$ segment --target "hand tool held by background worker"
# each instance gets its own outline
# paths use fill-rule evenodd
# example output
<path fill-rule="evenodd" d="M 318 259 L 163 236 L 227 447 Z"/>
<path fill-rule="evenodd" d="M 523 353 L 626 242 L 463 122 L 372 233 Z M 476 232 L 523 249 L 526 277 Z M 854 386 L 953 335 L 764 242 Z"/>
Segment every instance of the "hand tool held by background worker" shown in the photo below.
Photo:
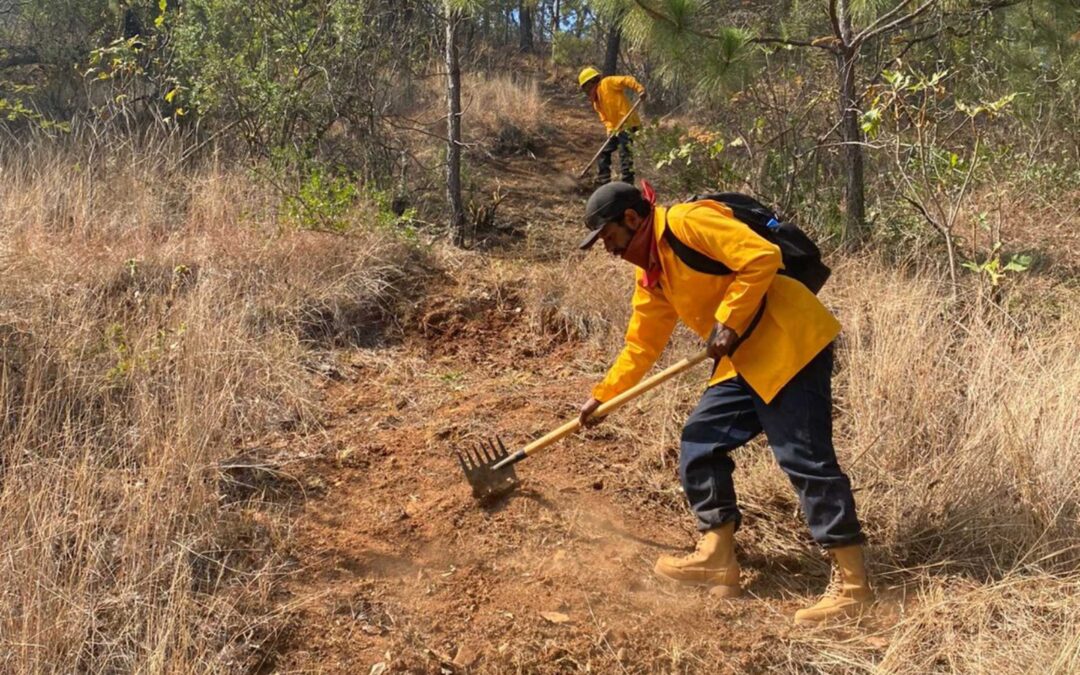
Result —
<path fill-rule="evenodd" d="M 624 125 L 644 99 L 646 95 L 642 94 L 634 103 L 629 110 L 620 121 L 613 132 L 608 136 L 589 162 L 576 177 L 580 179 L 585 176 L 610 141 L 621 132 Z"/>

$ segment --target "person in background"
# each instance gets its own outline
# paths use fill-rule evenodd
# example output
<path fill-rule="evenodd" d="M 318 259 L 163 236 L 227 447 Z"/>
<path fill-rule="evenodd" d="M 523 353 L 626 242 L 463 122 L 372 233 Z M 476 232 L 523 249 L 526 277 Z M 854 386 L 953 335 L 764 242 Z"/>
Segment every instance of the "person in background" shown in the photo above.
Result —
<path fill-rule="evenodd" d="M 632 109 L 632 104 L 626 93 L 627 88 L 635 91 L 640 99 L 644 100 L 647 95 L 646 88 L 632 76 L 603 76 L 595 67 L 585 67 L 579 74 L 578 81 L 581 88 L 586 94 L 610 137 L 598 157 L 598 171 L 595 186 L 605 185 L 611 181 L 612 156 L 617 148 L 619 152 L 621 177 L 622 182 L 633 184 L 635 180 L 632 152 L 633 137 L 641 125 L 641 120 L 636 110 L 628 116 L 620 129 L 619 125 Z"/>

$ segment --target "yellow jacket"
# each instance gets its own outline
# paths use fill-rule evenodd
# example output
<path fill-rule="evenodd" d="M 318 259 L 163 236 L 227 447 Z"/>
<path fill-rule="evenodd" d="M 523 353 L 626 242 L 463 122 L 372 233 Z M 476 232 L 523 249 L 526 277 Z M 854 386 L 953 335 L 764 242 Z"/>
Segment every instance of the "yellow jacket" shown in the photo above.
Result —
<path fill-rule="evenodd" d="M 594 107 L 609 134 L 615 133 L 616 127 L 632 106 L 625 93 L 625 88 L 630 88 L 640 94 L 646 90 L 633 76 L 609 76 L 601 78 L 597 88 L 596 99 L 592 101 Z M 628 129 L 641 126 L 641 121 L 636 111 L 626 122 L 623 128 Z"/>
<path fill-rule="evenodd" d="M 656 206 L 653 224 L 662 269 L 659 283 L 650 290 L 641 286 L 642 270 L 635 267 L 637 281 L 632 301 L 633 310 L 626 333 L 625 346 L 602 382 L 593 388 L 593 397 L 604 402 L 635 385 L 653 365 L 668 341 L 678 318 L 705 340 L 716 322 L 721 322 L 740 335 L 748 328 L 763 298 L 768 298 L 760 322 L 730 358 L 722 358 L 709 381 L 709 386 L 738 375 L 768 404 L 786 383 L 838 335 L 841 325 L 808 288 L 791 278 L 776 273 L 782 266 L 780 249 L 734 218 L 729 208 L 717 202 L 701 201 L 666 208 Z M 664 227 L 671 227 L 675 236 L 690 247 L 726 265 L 735 273 L 721 276 L 696 272 L 682 262 L 662 238 Z"/>

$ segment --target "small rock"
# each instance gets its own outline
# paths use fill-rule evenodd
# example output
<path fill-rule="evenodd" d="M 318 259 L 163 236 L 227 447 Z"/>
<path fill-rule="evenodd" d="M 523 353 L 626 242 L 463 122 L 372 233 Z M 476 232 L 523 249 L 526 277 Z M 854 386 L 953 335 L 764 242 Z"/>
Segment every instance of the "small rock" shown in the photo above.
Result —
<path fill-rule="evenodd" d="M 380 662 L 373 664 L 370 670 L 369 675 L 383 675 L 388 669 L 388 665 L 384 662 Z"/>
<path fill-rule="evenodd" d="M 547 612 L 540 612 L 540 616 L 546 620 L 554 624 L 561 624 L 570 622 L 570 618 L 567 614 L 560 612 L 549 611 Z"/>

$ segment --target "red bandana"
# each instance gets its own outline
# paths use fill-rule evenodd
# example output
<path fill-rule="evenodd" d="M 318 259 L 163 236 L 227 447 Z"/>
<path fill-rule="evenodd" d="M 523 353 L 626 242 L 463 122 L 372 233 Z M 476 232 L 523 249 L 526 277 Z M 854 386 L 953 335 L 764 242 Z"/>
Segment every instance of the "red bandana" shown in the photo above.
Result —
<path fill-rule="evenodd" d="M 660 278 L 661 267 L 656 238 L 653 229 L 655 210 L 656 194 L 652 187 L 646 180 L 642 179 L 640 189 L 643 197 L 651 206 L 650 213 L 641 227 L 649 234 L 649 246 L 648 265 L 640 282 L 643 287 L 651 289 L 657 286 Z"/>

